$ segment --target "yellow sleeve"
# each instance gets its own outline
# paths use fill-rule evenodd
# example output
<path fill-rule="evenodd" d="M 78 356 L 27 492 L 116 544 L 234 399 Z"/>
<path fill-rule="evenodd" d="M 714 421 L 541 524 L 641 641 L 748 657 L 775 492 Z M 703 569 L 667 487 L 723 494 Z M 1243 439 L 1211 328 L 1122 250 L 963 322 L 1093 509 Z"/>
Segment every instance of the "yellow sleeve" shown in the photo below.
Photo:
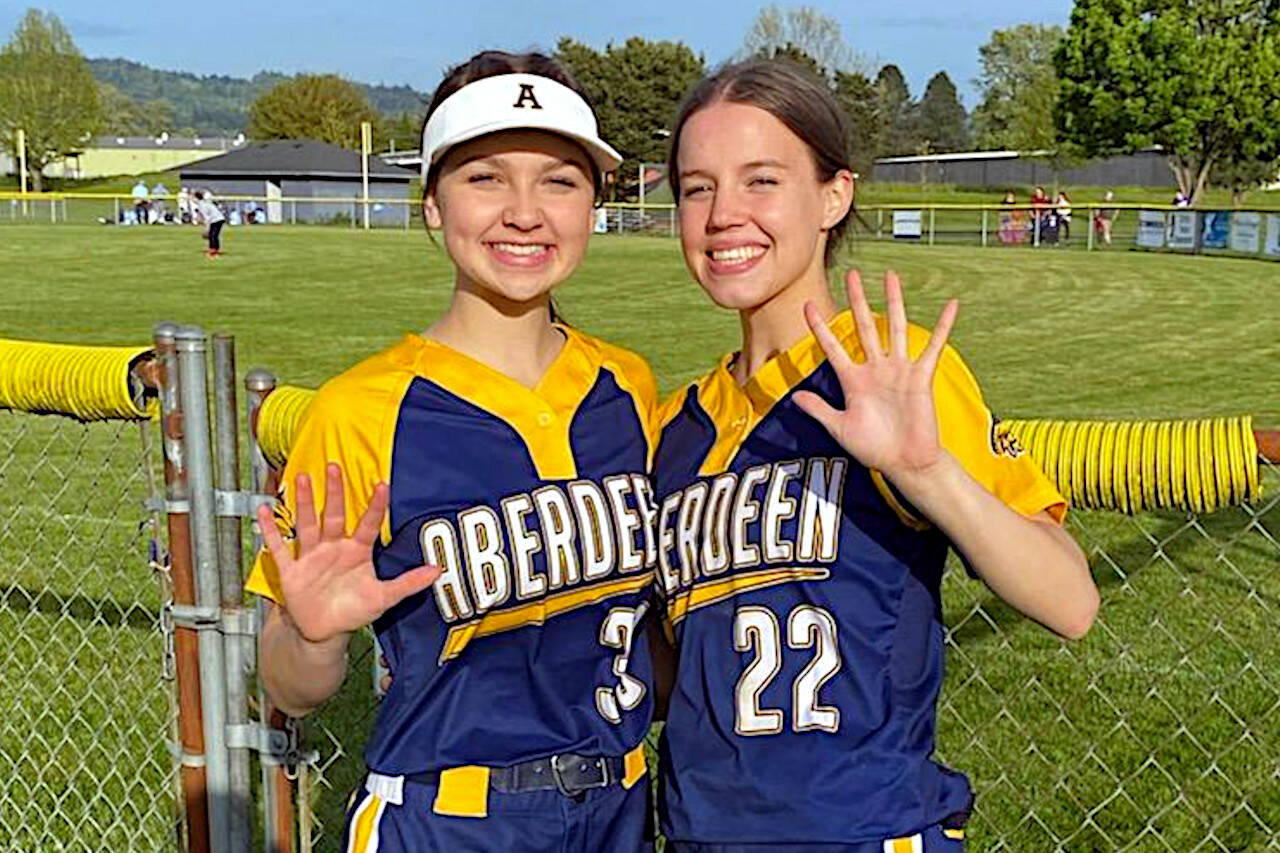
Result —
<path fill-rule="evenodd" d="M 396 385 L 405 386 L 407 382 L 367 381 L 367 377 L 344 375 L 321 387 L 307 410 L 297 431 L 282 474 L 275 512 L 275 523 L 288 543 L 293 544 L 296 516 L 296 477 L 304 473 L 310 476 L 317 517 L 324 513 L 326 464 L 332 462 L 340 466 L 343 473 L 346 532 L 350 533 L 367 507 L 376 483 L 390 481 L 390 462 L 396 407 L 386 392 Z M 245 586 L 246 590 L 284 604 L 279 578 L 279 569 L 265 548 L 258 553 Z M 390 534 L 385 518 L 382 526 L 384 539 Z"/>
<path fill-rule="evenodd" d="M 942 445 L 959 460 L 969 474 L 1007 505 L 1024 516 L 1032 516 L 1046 509 L 1059 524 L 1066 517 L 1067 503 L 1014 436 L 1006 431 L 985 405 L 976 380 L 958 353 L 948 345 L 941 356 L 934 384 L 934 398 Z"/>

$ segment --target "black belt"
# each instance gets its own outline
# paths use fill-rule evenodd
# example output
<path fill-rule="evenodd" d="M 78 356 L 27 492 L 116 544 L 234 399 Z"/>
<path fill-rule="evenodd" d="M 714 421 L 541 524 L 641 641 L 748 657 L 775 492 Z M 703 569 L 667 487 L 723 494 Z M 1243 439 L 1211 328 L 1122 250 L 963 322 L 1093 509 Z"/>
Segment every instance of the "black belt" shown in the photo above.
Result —
<path fill-rule="evenodd" d="M 589 790 L 606 787 L 621 782 L 625 775 L 623 758 L 607 756 L 582 756 L 571 754 L 562 754 L 505 767 L 489 768 L 489 785 L 492 790 L 504 793 L 518 793 L 548 790 L 556 790 L 568 797 L 575 797 Z M 406 781 L 430 785 L 439 784 L 440 771 L 428 771 L 404 776 Z"/>

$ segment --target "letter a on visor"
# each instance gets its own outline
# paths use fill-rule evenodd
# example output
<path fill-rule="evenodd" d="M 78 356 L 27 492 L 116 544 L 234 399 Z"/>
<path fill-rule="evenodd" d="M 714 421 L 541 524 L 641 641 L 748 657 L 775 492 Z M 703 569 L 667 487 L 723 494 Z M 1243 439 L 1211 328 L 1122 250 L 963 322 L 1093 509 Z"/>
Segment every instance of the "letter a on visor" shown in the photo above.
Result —
<path fill-rule="evenodd" d="M 494 132 L 519 129 L 543 130 L 566 137 L 581 144 L 591 157 L 601 173 L 612 171 L 620 164 L 622 157 L 599 137 L 597 119 L 586 101 L 569 87 L 544 76 L 517 73 L 487 77 L 468 84 L 444 100 L 431 116 L 424 130 L 422 142 L 422 173 L 425 181 L 429 169 L 454 145 Z"/>

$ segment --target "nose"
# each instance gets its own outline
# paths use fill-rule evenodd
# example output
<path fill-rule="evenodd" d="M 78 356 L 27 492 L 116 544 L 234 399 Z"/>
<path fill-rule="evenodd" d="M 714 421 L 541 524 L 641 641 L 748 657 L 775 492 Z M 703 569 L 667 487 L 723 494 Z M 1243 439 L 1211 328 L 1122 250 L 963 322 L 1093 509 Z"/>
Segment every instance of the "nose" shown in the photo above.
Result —
<path fill-rule="evenodd" d="M 745 219 L 745 208 L 741 196 L 732 187 L 722 186 L 715 190 L 707 222 L 708 230 L 713 231 L 721 231 L 743 223 Z"/>
<path fill-rule="evenodd" d="M 503 224 L 521 231 L 527 231 L 534 230 L 543 223 L 543 214 L 535 194 L 530 189 L 517 187 L 512 189 L 510 197 L 503 213 Z"/>

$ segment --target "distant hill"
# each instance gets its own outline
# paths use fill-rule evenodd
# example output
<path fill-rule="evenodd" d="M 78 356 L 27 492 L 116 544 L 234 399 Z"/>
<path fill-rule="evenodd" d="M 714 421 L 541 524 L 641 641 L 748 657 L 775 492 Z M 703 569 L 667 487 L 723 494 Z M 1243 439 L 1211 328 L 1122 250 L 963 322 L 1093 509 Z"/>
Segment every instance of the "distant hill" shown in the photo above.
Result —
<path fill-rule="evenodd" d="M 233 135 L 247 127 L 249 106 L 258 95 L 289 76 L 275 72 L 261 72 L 248 79 L 217 75 L 202 76 L 186 72 L 157 70 L 133 61 L 117 58 L 95 58 L 88 60 L 92 72 L 99 81 L 113 85 L 123 93 L 140 101 L 163 99 L 169 102 L 173 109 L 175 132 L 211 136 Z M 374 108 L 389 117 L 405 112 L 420 114 L 425 108 L 426 96 L 407 86 L 385 86 L 358 83 L 364 90 Z"/>

